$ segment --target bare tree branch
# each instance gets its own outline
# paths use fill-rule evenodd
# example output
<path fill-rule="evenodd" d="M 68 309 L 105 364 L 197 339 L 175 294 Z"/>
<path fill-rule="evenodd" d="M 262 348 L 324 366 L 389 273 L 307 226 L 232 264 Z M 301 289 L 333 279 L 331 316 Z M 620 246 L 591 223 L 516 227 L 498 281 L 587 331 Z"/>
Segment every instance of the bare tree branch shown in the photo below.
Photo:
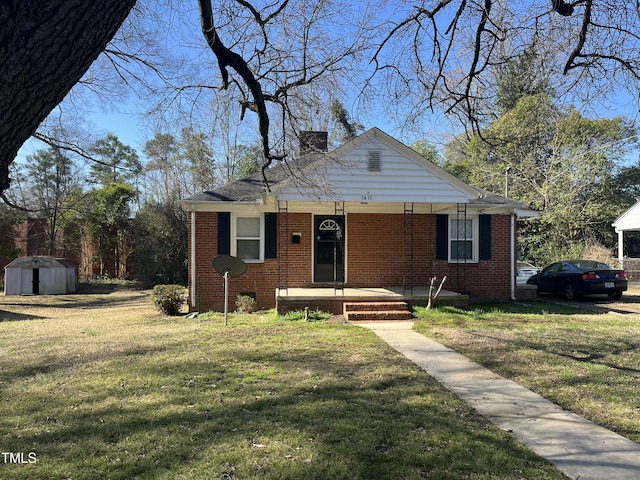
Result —
<path fill-rule="evenodd" d="M 582 50 L 585 44 L 587 38 L 589 26 L 591 22 L 591 16 L 592 0 L 586 0 L 581 27 L 578 39 L 578 42 L 569 56 L 564 69 L 564 73 L 567 74 L 570 69 L 575 68 L 574 62 L 577 57 L 581 55 Z M 573 6 L 569 5 L 570 8 L 560 7 L 564 8 L 565 14 L 557 10 L 557 4 L 566 5 L 560 0 L 552 0 L 554 10 L 558 11 L 561 15 L 568 16 L 573 13 Z"/>
<path fill-rule="evenodd" d="M 508 2 L 496 2 L 492 0 L 443 0 L 436 3 L 433 9 L 417 6 L 405 16 L 391 25 L 370 56 L 373 68 L 366 85 L 373 85 L 377 77 L 385 79 L 387 85 L 404 87 L 406 91 L 395 93 L 401 99 L 406 98 L 406 108 L 419 112 L 417 105 L 425 105 L 432 110 L 438 105 L 446 115 L 459 117 L 476 132 L 494 116 L 491 107 L 496 95 L 495 76 L 500 65 L 517 56 L 534 44 L 547 70 L 562 90 L 559 96 L 569 92 L 583 100 L 594 96 L 596 91 L 602 97 L 605 90 L 615 91 L 615 82 L 637 97 L 636 85 L 640 82 L 640 18 L 637 0 L 632 4 L 615 4 L 606 0 L 548 0 L 545 5 L 535 2 L 517 10 Z M 417 81 L 422 90 L 414 88 Z"/>
<path fill-rule="evenodd" d="M 199 0 L 202 26 L 202 31 L 209 46 L 217 59 L 223 82 L 223 89 L 227 89 L 229 85 L 229 75 L 228 68 L 232 68 L 242 79 L 252 95 L 253 101 L 249 104 L 258 115 L 259 131 L 262 142 L 262 149 L 265 160 L 263 171 L 275 160 L 283 159 L 285 155 L 273 155 L 269 143 L 269 117 L 261 84 L 256 79 L 245 60 L 238 54 L 227 48 L 222 42 L 217 33 L 213 17 L 213 12 L 210 0 Z"/>

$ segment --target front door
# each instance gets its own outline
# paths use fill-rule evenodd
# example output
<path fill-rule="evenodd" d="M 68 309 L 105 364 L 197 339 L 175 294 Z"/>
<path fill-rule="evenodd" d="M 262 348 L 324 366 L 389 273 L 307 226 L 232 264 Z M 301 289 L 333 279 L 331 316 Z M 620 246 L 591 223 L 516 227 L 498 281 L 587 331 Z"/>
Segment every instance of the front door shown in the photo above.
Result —
<path fill-rule="evenodd" d="M 344 282 L 344 249 L 345 241 L 344 216 L 340 215 L 334 216 L 316 216 L 314 228 L 315 235 L 314 262 L 314 282 Z"/>

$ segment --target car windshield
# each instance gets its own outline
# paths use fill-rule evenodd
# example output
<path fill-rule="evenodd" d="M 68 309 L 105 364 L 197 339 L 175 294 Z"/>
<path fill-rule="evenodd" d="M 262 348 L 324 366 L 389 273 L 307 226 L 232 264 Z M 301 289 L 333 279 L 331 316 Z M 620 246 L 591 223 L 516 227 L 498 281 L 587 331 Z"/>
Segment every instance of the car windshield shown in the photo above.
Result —
<path fill-rule="evenodd" d="M 595 261 L 583 260 L 573 262 L 577 267 L 583 270 L 592 269 L 603 269 L 607 270 L 611 269 L 609 265 L 599 262 Z"/>

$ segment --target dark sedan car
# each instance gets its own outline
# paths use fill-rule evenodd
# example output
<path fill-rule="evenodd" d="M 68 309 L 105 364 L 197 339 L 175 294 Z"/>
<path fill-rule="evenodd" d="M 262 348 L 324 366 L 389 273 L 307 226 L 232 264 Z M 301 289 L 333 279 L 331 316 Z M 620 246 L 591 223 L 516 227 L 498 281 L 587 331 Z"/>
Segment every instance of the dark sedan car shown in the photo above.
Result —
<path fill-rule="evenodd" d="M 624 271 L 612 268 L 606 264 L 597 261 L 579 260 L 566 260 L 553 263 L 547 266 L 540 272 L 530 277 L 526 283 L 536 285 L 539 293 L 549 293 L 562 295 L 569 300 L 574 300 L 583 295 L 594 294 L 606 294 L 612 299 L 619 299 L 627 288 L 627 279 Z"/>

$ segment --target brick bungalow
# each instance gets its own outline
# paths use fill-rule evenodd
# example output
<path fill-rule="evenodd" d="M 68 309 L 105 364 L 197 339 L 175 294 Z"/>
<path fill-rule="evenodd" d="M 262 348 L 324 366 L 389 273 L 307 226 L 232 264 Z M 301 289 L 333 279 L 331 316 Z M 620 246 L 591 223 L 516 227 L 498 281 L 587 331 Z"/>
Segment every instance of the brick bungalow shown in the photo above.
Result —
<path fill-rule="evenodd" d="M 253 296 L 260 307 L 283 311 L 305 305 L 341 313 L 346 298 L 384 293 L 405 298 L 412 303 L 424 303 L 431 278 L 437 277 L 436 286 L 446 276 L 445 288 L 450 299 L 454 296 L 465 301 L 506 300 L 515 298 L 516 227 L 518 218 L 536 215 L 527 206 L 504 197 L 471 187 L 377 128 L 373 128 L 331 152 L 326 151 L 327 137 L 325 132 L 304 132 L 300 154 L 297 159 L 275 166 L 266 172 L 267 183 L 260 173 L 180 201 L 189 214 L 189 302 L 191 311 L 224 310 L 224 279 L 212 266 L 213 258 L 223 254 L 242 258 L 248 266 L 244 274 L 229 281 L 230 305 L 240 293 Z"/>

